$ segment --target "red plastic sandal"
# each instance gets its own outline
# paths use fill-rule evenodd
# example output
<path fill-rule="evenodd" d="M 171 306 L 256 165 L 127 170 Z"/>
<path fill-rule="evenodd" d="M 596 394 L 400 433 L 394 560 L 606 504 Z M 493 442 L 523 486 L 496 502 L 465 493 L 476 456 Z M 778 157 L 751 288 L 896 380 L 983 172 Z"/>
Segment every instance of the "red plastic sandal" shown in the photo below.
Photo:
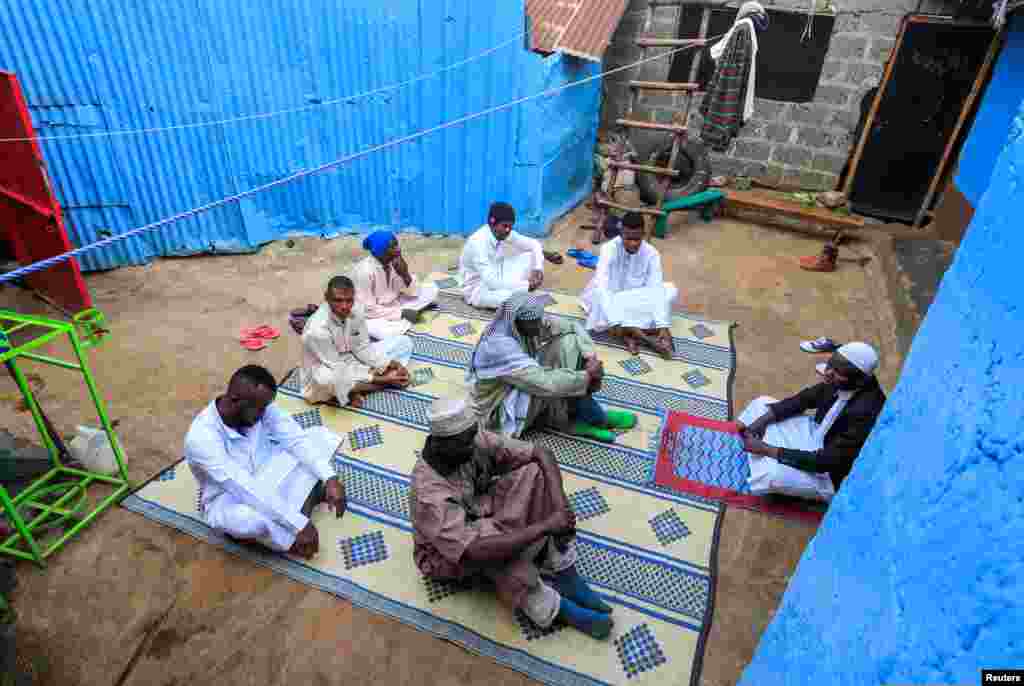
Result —
<path fill-rule="evenodd" d="M 256 351 L 264 349 L 266 346 L 265 340 L 257 337 L 251 337 L 247 338 L 243 338 L 239 341 L 242 347 L 252 351 Z"/>
<path fill-rule="evenodd" d="M 269 340 L 278 338 L 281 332 L 275 328 L 268 325 L 259 325 L 261 326 L 243 328 L 240 333 L 242 339 L 256 338 Z"/>

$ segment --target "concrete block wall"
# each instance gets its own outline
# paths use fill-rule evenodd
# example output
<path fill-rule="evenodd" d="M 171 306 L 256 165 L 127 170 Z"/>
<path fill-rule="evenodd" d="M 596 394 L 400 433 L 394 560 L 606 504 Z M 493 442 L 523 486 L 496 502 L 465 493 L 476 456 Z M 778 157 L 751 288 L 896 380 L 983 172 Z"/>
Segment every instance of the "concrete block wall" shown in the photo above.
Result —
<path fill-rule="evenodd" d="M 853 135 L 859 117 L 861 99 L 870 88 L 878 85 L 895 41 L 902 18 L 912 12 L 952 14 L 958 0 L 833 0 L 837 15 L 827 56 L 814 102 L 797 104 L 757 99 L 754 115 L 724 154 L 711 154 L 714 174 L 765 176 L 817 190 L 833 189 L 855 142 Z M 684 0 L 678 5 L 650 4 L 648 0 L 632 1 L 605 55 L 605 69 L 614 69 L 671 49 L 651 47 L 645 51 L 634 44 L 638 35 L 675 37 L 683 4 L 691 12 L 705 3 Z M 605 79 L 602 124 L 607 127 L 627 112 L 630 98 L 629 80 L 667 80 L 671 58 L 665 58 L 613 74 Z M 643 120 L 669 123 L 685 104 L 686 94 L 639 92 L 632 117 Z M 667 139 L 667 135 L 633 130 L 630 135 L 643 155 Z M 807 0 L 762 1 L 766 7 L 806 12 Z M 699 135 L 702 120 L 698 112 L 702 94 L 694 96 L 688 123 L 693 136 Z"/>

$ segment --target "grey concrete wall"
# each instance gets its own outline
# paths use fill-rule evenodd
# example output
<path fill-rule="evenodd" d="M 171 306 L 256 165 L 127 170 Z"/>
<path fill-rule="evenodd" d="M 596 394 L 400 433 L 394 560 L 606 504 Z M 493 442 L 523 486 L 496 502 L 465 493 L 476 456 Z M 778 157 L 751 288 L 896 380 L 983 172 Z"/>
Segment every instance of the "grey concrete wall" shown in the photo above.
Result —
<path fill-rule="evenodd" d="M 755 113 L 725 154 L 712 154 L 714 174 L 766 176 L 813 189 L 832 190 L 848 157 L 864 94 L 879 82 L 904 15 L 918 11 L 937 14 L 952 14 L 958 0 L 841 0 L 833 0 L 838 15 L 814 102 L 799 104 L 757 99 Z M 646 52 L 634 44 L 638 35 L 676 36 L 682 4 L 690 11 L 705 4 L 687 0 L 678 5 L 650 5 L 648 0 L 632 0 L 607 52 L 604 67 L 609 70 L 670 49 L 649 47 Z M 611 75 L 605 79 L 602 122 L 607 127 L 628 111 L 630 95 L 628 80 L 666 80 L 672 58 L 665 58 Z M 686 95 L 640 90 L 631 118 L 668 123 L 685 104 Z M 632 130 L 631 135 L 642 155 L 666 139 L 668 135 Z M 700 134 L 701 118 L 698 113 L 702 93 L 694 97 L 688 122 L 693 136 Z M 767 7 L 807 11 L 807 0 L 761 1 Z"/>

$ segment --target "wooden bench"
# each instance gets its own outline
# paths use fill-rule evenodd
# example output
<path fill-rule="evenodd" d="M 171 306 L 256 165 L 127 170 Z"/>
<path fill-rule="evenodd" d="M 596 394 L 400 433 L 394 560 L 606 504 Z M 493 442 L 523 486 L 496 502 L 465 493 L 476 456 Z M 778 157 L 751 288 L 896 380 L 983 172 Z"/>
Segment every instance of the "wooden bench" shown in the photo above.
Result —
<path fill-rule="evenodd" d="M 718 189 L 710 189 L 664 203 L 662 207 L 664 214 L 658 218 L 655 227 L 654 235 L 659 238 L 665 238 L 669 216 L 673 211 L 701 207 L 701 217 L 706 221 L 711 221 L 715 213 L 726 197 L 725 193 Z"/>
<path fill-rule="evenodd" d="M 837 213 L 825 208 L 807 207 L 799 203 L 750 191 L 728 190 L 725 194 L 724 208 L 727 214 L 743 219 L 762 222 L 796 230 L 809 228 L 834 233 L 862 229 L 865 224 L 863 218 Z"/>

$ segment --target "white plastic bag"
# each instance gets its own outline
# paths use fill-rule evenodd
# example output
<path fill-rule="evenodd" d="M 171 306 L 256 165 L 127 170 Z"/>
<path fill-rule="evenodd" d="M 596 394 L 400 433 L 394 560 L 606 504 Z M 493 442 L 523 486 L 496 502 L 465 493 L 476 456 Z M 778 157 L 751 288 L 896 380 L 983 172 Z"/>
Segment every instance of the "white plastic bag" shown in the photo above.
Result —
<path fill-rule="evenodd" d="M 109 475 L 114 474 L 118 469 L 115 456 L 105 431 L 86 426 L 78 425 L 77 434 L 67 447 L 74 458 L 80 462 L 87 470 Z"/>
<path fill-rule="evenodd" d="M 782 464 L 773 458 L 751 456 L 748 483 L 752 495 L 780 494 L 821 501 L 829 503 L 835 494 L 835 490 L 828 473 L 811 474 Z"/>

